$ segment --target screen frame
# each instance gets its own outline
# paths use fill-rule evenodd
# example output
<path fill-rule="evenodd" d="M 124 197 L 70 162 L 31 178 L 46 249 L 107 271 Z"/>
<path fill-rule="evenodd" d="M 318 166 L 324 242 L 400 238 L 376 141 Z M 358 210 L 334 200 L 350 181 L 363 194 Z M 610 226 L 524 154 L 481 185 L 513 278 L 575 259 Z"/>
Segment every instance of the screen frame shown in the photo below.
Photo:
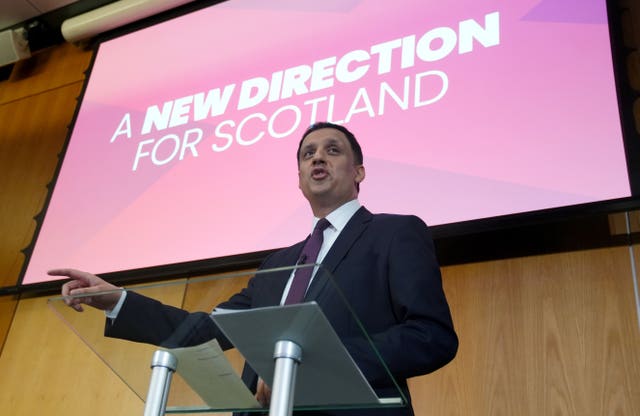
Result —
<path fill-rule="evenodd" d="M 439 257 L 455 259 L 444 263 L 459 263 L 477 259 L 477 256 L 449 256 L 445 251 L 458 247 L 464 247 L 466 243 L 477 241 L 480 236 L 487 242 L 496 244 L 500 237 L 515 230 L 524 230 L 516 236 L 522 241 L 530 240 L 532 234 L 524 231 L 533 227 L 553 233 L 563 229 L 560 225 L 593 220 L 601 222 L 611 213 L 640 209 L 640 140 L 640 136 L 636 130 L 633 112 L 633 103 L 638 94 L 631 89 L 624 57 L 631 51 L 624 45 L 622 21 L 622 11 L 616 0 L 606 0 L 608 24 L 617 99 L 631 193 L 631 197 L 553 208 L 432 226 L 431 230 L 436 244 L 441 246 Z M 42 210 L 36 217 L 36 229 L 30 245 L 23 251 L 25 258 L 16 288 L 2 288 L 6 291 L 40 291 L 59 286 L 60 280 L 39 283 L 23 284 L 22 281 L 51 199 L 69 144 L 73 130 L 100 46 L 105 42 L 166 21 L 221 3 L 226 0 L 192 2 L 177 8 L 105 33 L 92 40 L 88 46 L 94 52 L 86 74 L 82 91 L 72 119 L 53 179 L 49 185 L 47 198 Z M 257 267 L 267 255 L 280 248 L 269 250 L 148 267 L 102 274 L 105 279 L 113 282 L 128 283 L 225 272 Z M 628 239 L 600 236 L 592 246 L 626 244 Z M 534 251 L 525 249 L 518 255 L 526 255 Z M 498 252 L 493 257 L 501 257 Z"/>

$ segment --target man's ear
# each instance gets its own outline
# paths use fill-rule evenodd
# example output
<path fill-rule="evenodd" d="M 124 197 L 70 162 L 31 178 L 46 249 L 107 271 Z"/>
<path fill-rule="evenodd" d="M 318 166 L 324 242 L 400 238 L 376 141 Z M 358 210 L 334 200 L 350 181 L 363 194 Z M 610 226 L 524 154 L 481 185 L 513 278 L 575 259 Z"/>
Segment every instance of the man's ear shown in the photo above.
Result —
<path fill-rule="evenodd" d="M 365 179 L 366 174 L 364 165 L 357 165 L 356 168 L 356 173 L 355 182 L 359 184 L 360 183 Z"/>

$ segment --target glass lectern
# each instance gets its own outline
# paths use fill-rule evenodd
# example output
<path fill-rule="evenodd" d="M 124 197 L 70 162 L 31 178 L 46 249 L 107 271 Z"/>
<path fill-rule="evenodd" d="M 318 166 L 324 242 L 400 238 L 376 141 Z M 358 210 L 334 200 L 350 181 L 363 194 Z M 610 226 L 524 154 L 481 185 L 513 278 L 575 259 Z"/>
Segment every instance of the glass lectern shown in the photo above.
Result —
<path fill-rule="evenodd" d="M 157 415 L 166 413 L 267 412 L 271 415 L 288 415 L 294 410 L 314 410 L 370 408 L 406 405 L 406 399 L 381 358 L 356 311 L 331 274 L 320 265 L 311 264 L 292 267 L 182 279 L 159 283 L 133 286 L 118 291 L 142 295 L 192 313 L 162 342 L 152 345 L 104 336 L 106 318 L 104 312 L 85 306 L 81 314 L 66 305 L 69 298 L 55 297 L 49 300 L 50 307 L 88 346 L 145 404 L 145 415 Z M 272 305 L 250 309 L 212 309 L 249 284 L 250 279 L 282 287 L 295 270 L 303 267 L 315 267 L 316 271 L 308 293 L 312 300 L 293 305 L 278 306 L 279 298 Z M 270 404 L 263 408 L 241 379 L 240 374 L 245 363 L 272 388 Z M 358 362 L 364 363 L 386 379 L 371 387 Z M 203 339 L 194 344 L 186 339 L 209 332 L 219 334 L 218 339 Z M 140 324 L 152 331 L 156 324 L 143 314 L 125 319 L 150 320 Z M 377 385 L 384 385 L 385 397 L 379 397 Z"/>

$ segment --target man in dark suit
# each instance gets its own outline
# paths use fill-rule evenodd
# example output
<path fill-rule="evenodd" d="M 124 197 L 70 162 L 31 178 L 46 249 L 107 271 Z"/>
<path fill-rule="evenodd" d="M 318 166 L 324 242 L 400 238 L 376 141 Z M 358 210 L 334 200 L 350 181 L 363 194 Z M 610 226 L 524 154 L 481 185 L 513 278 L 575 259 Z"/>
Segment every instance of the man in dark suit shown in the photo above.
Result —
<path fill-rule="evenodd" d="M 334 278 L 334 283 L 344 295 L 369 335 L 389 371 L 409 399 L 406 378 L 429 373 L 447 364 L 456 354 L 458 343 L 442 286 L 441 277 L 431 237 L 427 227 L 418 217 L 386 214 L 373 214 L 359 204 L 357 198 L 360 184 L 365 177 L 362 152 L 353 134 L 342 126 L 329 123 L 316 123 L 304 133 L 298 149 L 299 187 L 309 202 L 314 215 L 314 225 L 321 219 L 328 219 L 329 225 L 323 232 L 323 240 L 317 260 Z M 110 336 L 167 346 L 194 345 L 216 337 L 224 347 L 231 347 L 209 318 L 165 305 L 132 292 L 126 292 L 125 296 L 118 295 L 89 298 L 91 306 L 109 311 L 105 334 Z M 375 352 L 356 336 L 360 331 L 332 284 L 327 284 L 327 278 L 318 273 L 312 279 L 304 296 L 305 301 L 314 300 L 318 303 L 367 379 L 381 397 L 398 394 Z M 245 289 L 217 307 L 223 309 L 243 309 L 277 305 L 285 303 L 295 276 L 289 270 L 278 273 L 257 274 Z M 50 270 L 51 275 L 64 275 L 73 279 L 62 288 L 62 295 L 89 294 L 114 287 L 96 276 L 72 269 Z M 306 240 L 270 255 L 261 266 L 261 270 L 294 265 L 300 261 Z M 249 367 L 244 369 L 243 378 L 263 404 L 269 400 L 268 388 Z M 342 411 L 330 414 L 413 415 L 410 400 L 408 407 L 346 412 Z M 69 305 L 81 311 L 83 305 L 71 300 Z"/>

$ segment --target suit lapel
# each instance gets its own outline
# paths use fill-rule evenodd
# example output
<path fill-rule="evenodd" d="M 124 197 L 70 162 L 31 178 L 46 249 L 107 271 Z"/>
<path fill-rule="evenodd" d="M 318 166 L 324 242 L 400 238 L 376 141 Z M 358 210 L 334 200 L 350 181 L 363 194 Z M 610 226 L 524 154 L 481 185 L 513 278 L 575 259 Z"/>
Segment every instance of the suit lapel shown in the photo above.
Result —
<path fill-rule="evenodd" d="M 305 296 L 305 300 L 311 300 L 316 298 L 322 291 L 325 287 L 338 266 L 367 227 L 373 216 L 366 208 L 361 207 L 348 222 L 334 243 L 322 262 L 322 266 L 318 271 L 311 284 Z"/>

